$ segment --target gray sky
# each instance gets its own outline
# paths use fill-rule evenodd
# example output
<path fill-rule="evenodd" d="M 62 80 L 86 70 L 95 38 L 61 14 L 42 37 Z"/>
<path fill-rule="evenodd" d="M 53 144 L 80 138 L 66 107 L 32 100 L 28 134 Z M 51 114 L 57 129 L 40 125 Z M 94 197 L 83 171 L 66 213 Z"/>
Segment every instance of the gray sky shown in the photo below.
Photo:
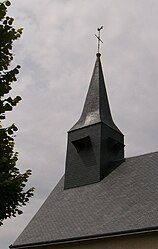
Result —
<path fill-rule="evenodd" d="M 17 27 L 24 27 L 23 37 L 15 44 L 15 61 L 22 66 L 18 83 L 15 83 L 11 96 L 21 95 L 23 99 L 14 112 L 8 114 L 8 122 L 14 123 L 20 128 L 16 140 L 16 147 L 20 154 L 18 164 L 21 171 L 31 168 L 33 172 L 29 185 L 36 188 L 35 195 L 24 210 L 24 214 L 5 222 L 0 233 L 0 249 L 6 249 L 18 236 L 54 187 L 64 172 L 67 132 L 80 116 L 94 65 L 97 46 L 95 35 L 97 26 L 103 25 L 102 38 L 104 42 L 101 49 L 101 58 L 112 112 L 115 123 L 125 135 L 126 153 L 127 157 L 158 150 L 158 134 L 157 130 L 158 122 L 158 67 L 158 0 L 80 0 L 76 1 L 70 0 L 12 0 L 9 14 L 13 16 Z"/>

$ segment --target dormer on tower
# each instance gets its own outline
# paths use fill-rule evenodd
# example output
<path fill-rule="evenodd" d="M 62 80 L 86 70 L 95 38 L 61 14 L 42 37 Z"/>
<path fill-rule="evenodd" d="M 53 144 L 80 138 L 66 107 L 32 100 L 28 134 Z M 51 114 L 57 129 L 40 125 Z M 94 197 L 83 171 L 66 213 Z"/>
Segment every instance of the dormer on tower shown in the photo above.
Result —
<path fill-rule="evenodd" d="M 100 58 L 101 54 L 97 52 L 97 56 L 89 88 L 84 106 L 81 116 L 77 123 L 69 130 L 68 135 L 68 140 L 66 162 L 65 177 L 65 181 L 64 188 L 67 189 L 86 185 L 98 182 L 102 180 L 106 176 L 124 160 L 124 136 L 114 123 L 111 114 L 106 90 L 105 86 L 103 73 Z"/>

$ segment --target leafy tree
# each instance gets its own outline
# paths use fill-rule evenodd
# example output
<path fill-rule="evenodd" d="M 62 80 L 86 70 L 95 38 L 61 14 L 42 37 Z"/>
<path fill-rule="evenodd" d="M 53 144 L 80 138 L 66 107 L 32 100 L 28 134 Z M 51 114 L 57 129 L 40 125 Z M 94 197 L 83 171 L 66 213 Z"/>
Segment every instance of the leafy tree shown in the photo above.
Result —
<path fill-rule="evenodd" d="M 8 127 L 2 127 L 2 120 L 6 119 L 5 115 L 7 111 L 12 111 L 13 107 L 21 100 L 21 96 L 16 96 L 15 98 L 11 98 L 8 94 L 12 88 L 12 83 L 16 82 L 20 67 L 19 65 L 12 69 L 10 65 L 13 59 L 13 55 L 12 50 L 13 42 L 21 37 L 22 31 L 22 27 L 16 30 L 13 26 L 14 19 L 7 16 L 7 10 L 11 3 L 8 0 L 0 3 L 0 225 L 2 225 L 4 220 L 8 218 L 14 217 L 18 214 L 22 214 L 21 207 L 27 203 L 29 199 L 33 194 L 34 189 L 32 188 L 26 190 L 26 183 L 28 179 L 31 174 L 31 170 L 28 170 L 24 173 L 22 175 L 16 165 L 18 158 L 18 153 L 14 151 L 14 140 L 15 132 L 19 129 L 13 124 Z"/>

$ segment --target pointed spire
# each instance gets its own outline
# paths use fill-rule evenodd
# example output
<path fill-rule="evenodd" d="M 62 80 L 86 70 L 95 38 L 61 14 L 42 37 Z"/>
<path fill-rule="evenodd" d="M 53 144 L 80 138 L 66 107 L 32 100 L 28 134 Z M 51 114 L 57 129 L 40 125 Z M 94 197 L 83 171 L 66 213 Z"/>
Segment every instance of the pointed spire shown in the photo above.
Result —
<path fill-rule="evenodd" d="M 100 57 L 101 56 L 100 52 L 95 55 L 97 56 L 92 76 L 89 88 L 84 106 L 81 116 L 77 123 L 70 129 L 70 131 L 78 129 L 94 124 L 102 122 L 113 129 L 121 133 L 120 131 L 114 123 L 112 118 L 110 109 L 106 90 L 104 80 Z"/>

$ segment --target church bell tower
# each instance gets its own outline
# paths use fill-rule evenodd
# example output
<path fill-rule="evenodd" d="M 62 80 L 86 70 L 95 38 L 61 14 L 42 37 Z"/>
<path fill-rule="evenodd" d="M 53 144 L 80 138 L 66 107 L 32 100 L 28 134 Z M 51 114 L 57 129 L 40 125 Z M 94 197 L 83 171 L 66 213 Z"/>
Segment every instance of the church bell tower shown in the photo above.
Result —
<path fill-rule="evenodd" d="M 95 55 L 97 56 L 91 80 L 88 92 L 86 98 L 82 113 L 80 118 L 77 122 L 68 132 L 68 139 L 66 161 L 65 178 L 64 189 L 67 189 L 86 185 L 98 182 L 102 180 L 105 177 L 121 163 L 124 161 L 124 137 L 120 130 L 116 126 L 112 118 L 108 100 L 100 58 L 102 54 L 98 53 Z"/>

